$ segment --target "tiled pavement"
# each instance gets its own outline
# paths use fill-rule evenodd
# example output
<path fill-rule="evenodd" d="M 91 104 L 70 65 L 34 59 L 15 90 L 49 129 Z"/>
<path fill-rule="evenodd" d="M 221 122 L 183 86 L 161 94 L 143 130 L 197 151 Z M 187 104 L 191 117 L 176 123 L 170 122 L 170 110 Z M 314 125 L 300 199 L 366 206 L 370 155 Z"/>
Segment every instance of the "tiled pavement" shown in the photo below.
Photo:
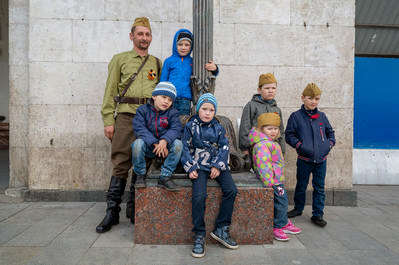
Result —
<path fill-rule="evenodd" d="M 324 228 L 315 227 L 309 220 L 311 213 L 310 206 L 305 207 L 304 215 L 293 219 L 294 224 L 302 228 L 303 232 L 296 236 L 291 236 L 290 242 L 276 242 L 272 245 L 241 245 L 238 250 L 229 250 L 219 245 L 207 245 L 205 258 L 197 259 L 191 257 L 191 245 L 139 245 L 133 243 L 134 228 L 122 213 L 120 223 L 109 232 L 101 235 L 95 232 L 95 227 L 104 215 L 105 203 L 69 202 L 0 203 L 0 264 L 60 264 L 64 265 L 71 264 L 151 264 L 155 265 L 168 264 L 274 264 L 278 265 L 289 264 L 360 264 L 364 265 L 371 264 L 399 264 L 399 226 L 397 225 L 399 217 L 399 186 L 355 186 L 358 193 L 358 207 L 347 207 L 327 206 L 325 215 L 328 225 Z"/>

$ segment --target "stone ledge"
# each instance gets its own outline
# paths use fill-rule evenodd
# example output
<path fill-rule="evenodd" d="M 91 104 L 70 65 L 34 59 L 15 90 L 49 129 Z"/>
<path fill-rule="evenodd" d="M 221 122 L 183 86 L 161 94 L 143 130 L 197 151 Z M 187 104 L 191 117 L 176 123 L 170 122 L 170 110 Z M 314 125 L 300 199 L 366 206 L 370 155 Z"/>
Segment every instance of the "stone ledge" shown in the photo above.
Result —
<path fill-rule="evenodd" d="M 26 188 L 21 191 L 21 195 L 24 201 L 28 201 L 32 202 L 37 201 L 69 201 L 92 202 L 104 202 L 106 191 L 104 190 L 29 190 Z M 325 206 L 357 206 L 357 191 L 353 190 L 346 190 L 338 189 L 336 190 L 326 190 L 326 199 Z M 232 175 L 237 187 L 263 187 L 263 185 L 259 179 L 257 179 L 255 175 L 250 173 L 233 173 Z M 192 185 L 185 174 L 175 174 L 174 178 L 179 185 L 188 187 Z M 293 201 L 294 189 L 287 189 L 289 204 L 293 206 Z M 154 187 L 158 185 L 155 180 L 159 177 L 155 175 L 152 175 L 148 177 L 153 180 L 148 182 L 149 187 Z M 308 190 L 306 197 L 306 204 L 311 206 L 312 200 L 312 191 Z M 211 183 L 210 181 L 209 186 L 218 186 L 217 182 Z M 124 202 L 126 199 L 127 194 L 125 191 Z"/>
<path fill-rule="evenodd" d="M 328 206 L 341 206 L 356 207 L 357 205 L 357 191 L 353 190 L 344 190 L 338 189 L 336 190 L 326 190 L 325 193 L 326 197 L 325 198 L 325 205 Z M 287 193 L 289 204 L 290 205 L 294 205 L 294 190 L 292 189 L 287 189 Z M 306 195 L 306 205 L 312 205 L 312 190 L 307 190 Z"/>
<path fill-rule="evenodd" d="M 192 228 L 191 199 L 192 193 L 190 180 L 179 179 L 175 181 L 184 188 L 178 192 L 169 192 L 164 189 L 156 187 L 156 180 L 149 180 L 147 189 L 136 189 L 136 207 L 134 240 L 136 244 L 192 244 Z M 273 189 L 264 187 L 250 187 L 237 185 L 238 191 L 233 212 L 232 223 L 230 228 L 232 236 L 234 237 L 238 244 L 270 244 L 273 240 Z M 207 243 L 216 243 L 209 238 L 209 234 L 213 229 L 221 201 L 222 193 L 215 180 L 209 180 L 208 183 L 206 206 L 205 220 L 207 231 Z"/>

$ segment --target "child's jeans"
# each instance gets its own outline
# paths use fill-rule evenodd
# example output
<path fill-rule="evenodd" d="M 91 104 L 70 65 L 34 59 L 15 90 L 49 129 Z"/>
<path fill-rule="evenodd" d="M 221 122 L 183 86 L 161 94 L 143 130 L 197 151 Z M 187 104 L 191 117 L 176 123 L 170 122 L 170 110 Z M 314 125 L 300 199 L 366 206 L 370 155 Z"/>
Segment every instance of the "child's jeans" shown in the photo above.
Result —
<path fill-rule="evenodd" d="M 174 102 L 174 107 L 179 111 L 179 115 L 190 115 L 191 104 L 191 100 L 190 99 L 180 98 L 176 98 Z"/>
<path fill-rule="evenodd" d="M 288 220 L 287 214 L 288 208 L 288 202 L 287 193 L 285 189 L 283 184 L 279 184 L 281 185 L 273 186 L 274 192 L 274 228 L 281 228 L 288 224 Z"/>
<path fill-rule="evenodd" d="M 132 161 L 134 172 L 138 175 L 146 175 L 146 162 L 145 158 L 148 157 L 153 158 L 156 156 L 153 152 L 154 148 L 153 146 L 149 146 L 141 139 L 136 139 L 132 144 Z M 182 151 L 182 142 L 177 139 L 170 144 L 168 144 L 168 149 L 169 153 L 164 162 L 161 168 L 161 178 L 168 177 L 172 176 L 173 173 L 176 168 L 177 164 L 179 163 Z"/>
<path fill-rule="evenodd" d="M 195 235 L 206 235 L 205 221 L 204 220 L 206 204 L 207 192 L 207 182 L 210 172 L 201 170 L 197 170 L 198 174 L 198 179 L 192 179 L 192 212 L 193 224 L 194 226 L 193 231 Z M 219 213 L 215 224 L 215 228 L 219 228 L 225 226 L 229 226 L 231 223 L 232 214 L 234 206 L 235 198 L 237 193 L 237 189 L 229 171 L 228 170 L 224 171 L 220 171 L 220 175 L 215 179 L 221 187 L 223 193 L 222 197 L 222 201 L 219 209 Z"/>
<path fill-rule="evenodd" d="M 309 180 L 310 174 L 312 173 L 313 196 L 312 197 L 312 212 L 313 216 L 323 216 L 323 213 L 325 201 L 325 189 L 324 191 L 325 183 L 326 170 L 327 164 L 327 160 L 319 164 L 305 161 L 298 158 L 297 161 L 297 182 L 295 190 L 294 199 L 295 207 L 299 212 L 303 211 L 305 205 L 306 195 L 306 191 Z"/>

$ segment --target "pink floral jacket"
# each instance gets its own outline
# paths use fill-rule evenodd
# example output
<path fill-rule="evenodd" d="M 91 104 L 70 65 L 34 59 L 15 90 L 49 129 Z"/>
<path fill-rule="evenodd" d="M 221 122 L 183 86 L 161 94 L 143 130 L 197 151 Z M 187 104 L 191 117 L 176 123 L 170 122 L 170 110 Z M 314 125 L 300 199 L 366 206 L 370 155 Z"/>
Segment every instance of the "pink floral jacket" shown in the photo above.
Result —
<path fill-rule="evenodd" d="M 257 175 L 262 181 L 266 186 L 275 186 L 284 183 L 284 160 L 281 149 L 280 145 L 274 140 L 262 133 L 252 128 L 248 136 L 251 145 L 253 145 L 253 149 L 252 153 L 253 157 L 253 165 Z"/>

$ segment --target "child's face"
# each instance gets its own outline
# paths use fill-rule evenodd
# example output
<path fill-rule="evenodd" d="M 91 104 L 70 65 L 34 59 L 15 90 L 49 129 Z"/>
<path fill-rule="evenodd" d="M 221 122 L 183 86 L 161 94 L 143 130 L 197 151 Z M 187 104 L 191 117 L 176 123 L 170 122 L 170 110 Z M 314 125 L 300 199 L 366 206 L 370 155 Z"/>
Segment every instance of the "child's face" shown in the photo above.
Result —
<path fill-rule="evenodd" d="M 258 92 L 264 100 L 268 101 L 273 100 L 276 94 L 277 85 L 276 83 L 273 83 L 269 84 L 265 84 L 258 88 Z"/>
<path fill-rule="evenodd" d="M 267 136 L 275 140 L 277 137 L 279 133 L 279 127 L 275 126 L 267 125 L 268 126 L 263 126 L 261 129 L 262 133 L 263 133 Z"/>
<path fill-rule="evenodd" d="M 203 122 L 209 122 L 214 118 L 215 114 L 215 109 L 213 105 L 214 104 L 208 103 L 203 103 L 199 109 L 198 112 L 198 114 L 200 118 Z"/>
<path fill-rule="evenodd" d="M 302 96 L 301 98 L 303 103 L 306 110 L 314 110 L 318 105 L 320 101 L 321 95 L 319 95 L 314 97 L 306 96 Z"/>
<path fill-rule="evenodd" d="M 184 40 L 180 41 L 177 45 L 177 50 L 180 56 L 185 56 L 190 53 L 191 47 L 191 42 L 190 42 L 187 40 Z"/>
<path fill-rule="evenodd" d="M 164 111 L 170 108 L 173 102 L 172 98 L 169 97 L 164 95 L 155 95 L 157 96 L 152 96 L 152 98 L 154 101 L 154 107 L 159 111 Z"/>

